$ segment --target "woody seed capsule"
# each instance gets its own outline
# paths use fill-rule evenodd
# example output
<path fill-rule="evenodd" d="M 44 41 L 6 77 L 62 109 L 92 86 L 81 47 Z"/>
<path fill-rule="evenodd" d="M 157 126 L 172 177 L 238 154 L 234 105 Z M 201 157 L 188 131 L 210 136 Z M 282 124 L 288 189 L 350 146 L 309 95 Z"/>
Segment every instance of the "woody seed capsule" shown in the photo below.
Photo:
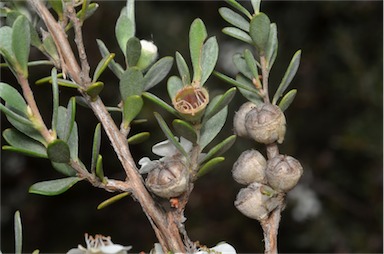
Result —
<path fill-rule="evenodd" d="M 263 183 L 265 182 L 265 170 L 267 166 L 267 161 L 261 153 L 256 150 L 247 150 L 242 153 L 234 164 L 232 171 L 232 174 L 235 181 L 241 184 L 247 185 L 254 182 Z"/>
<path fill-rule="evenodd" d="M 247 102 L 243 104 L 235 114 L 234 117 L 234 124 L 233 122 L 234 127 L 234 131 L 237 136 L 244 137 L 248 137 L 248 133 L 245 126 L 245 120 L 247 113 L 251 110 L 257 106 L 253 103 L 251 102 Z"/>

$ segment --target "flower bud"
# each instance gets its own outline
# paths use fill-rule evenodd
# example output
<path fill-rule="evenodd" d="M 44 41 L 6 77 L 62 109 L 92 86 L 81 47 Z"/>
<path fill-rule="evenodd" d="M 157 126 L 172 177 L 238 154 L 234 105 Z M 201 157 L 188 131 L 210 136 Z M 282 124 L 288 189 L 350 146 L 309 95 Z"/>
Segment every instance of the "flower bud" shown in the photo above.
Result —
<path fill-rule="evenodd" d="M 205 88 L 198 85 L 188 85 L 179 90 L 175 96 L 172 100 L 172 102 L 176 110 L 184 116 L 186 120 L 193 121 L 199 121 L 202 116 L 209 101 L 209 96 L 208 92 Z"/>
<path fill-rule="evenodd" d="M 303 173 L 303 168 L 299 161 L 294 158 L 290 156 L 283 155 L 279 155 L 269 160 L 268 160 L 267 164 L 266 177 L 269 185 L 275 190 L 281 192 L 286 192 L 290 190 L 295 187 L 300 178 Z"/>
<path fill-rule="evenodd" d="M 234 119 L 234 131 L 237 136 L 244 137 L 248 137 L 248 134 L 245 126 L 245 122 L 246 114 L 251 110 L 257 106 L 253 103 L 251 102 L 247 102 L 243 104 L 235 114 Z"/>
<path fill-rule="evenodd" d="M 154 63 L 158 56 L 158 49 L 156 45 L 152 42 L 150 41 L 142 40 L 140 41 L 141 47 L 141 54 L 138 61 L 136 65 L 139 69 L 143 70 L 148 68 L 150 65 Z"/>
<path fill-rule="evenodd" d="M 261 220 L 267 217 L 269 213 L 275 209 L 282 201 L 282 199 L 280 196 L 276 196 L 274 190 L 269 187 L 269 186 L 258 183 L 252 183 L 246 188 L 241 189 L 238 194 L 236 198 L 235 205 L 238 210 L 246 216 L 253 219 Z"/>
<path fill-rule="evenodd" d="M 159 161 L 158 167 L 149 172 L 145 182 L 148 189 L 158 196 L 165 198 L 177 197 L 187 190 L 189 183 L 189 174 L 188 169 L 182 160 L 174 159 Z"/>
<path fill-rule="evenodd" d="M 247 185 L 254 182 L 263 183 L 265 182 L 265 170 L 267 166 L 267 161 L 261 153 L 256 150 L 247 150 L 242 153 L 234 164 L 232 171 L 232 174 L 235 181 L 241 184 Z"/>
<path fill-rule="evenodd" d="M 245 123 L 246 129 L 249 136 L 259 143 L 268 144 L 275 142 L 282 143 L 284 139 L 286 128 L 286 120 L 284 114 L 278 106 L 267 103 L 262 103 L 264 104 L 257 105 L 257 107 L 248 112 L 246 116 Z"/>

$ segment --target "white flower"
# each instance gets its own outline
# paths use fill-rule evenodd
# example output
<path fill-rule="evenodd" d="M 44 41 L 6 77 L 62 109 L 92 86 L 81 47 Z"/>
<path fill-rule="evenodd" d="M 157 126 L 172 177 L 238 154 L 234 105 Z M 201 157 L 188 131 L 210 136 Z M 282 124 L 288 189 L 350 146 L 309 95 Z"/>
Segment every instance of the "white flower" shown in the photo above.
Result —
<path fill-rule="evenodd" d="M 101 235 L 97 235 L 94 237 L 90 236 L 86 233 L 85 236 L 86 248 L 81 245 L 78 245 L 78 248 L 74 248 L 68 251 L 67 254 L 125 254 L 129 253 L 127 251 L 131 249 L 133 247 L 129 246 L 123 246 L 119 244 L 114 244 L 109 236 L 108 237 Z"/>
<path fill-rule="evenodd" d="M 176 155 L 178 155 L 181 153 L 179 151 L 171 141 L 167 140 L 166 140 L 156 144 L 152 147 L 152 152 L 157 155 L 162 157 L 161 159 L 157 160 L 153 160 L 151 161 L 148 157 L 144 157 L 139 160 L 138 164 L 141 166 L 138 173 L 145 174 L 149 172 L 158 167 L 158 163 L 162 161 L 168 160 Z M 184 149 L 188 154 L 192 149 L 192 143 L 186 139 L 182 137 L 180 139 L 180 144 Z"/>
<path fill-rule="evenodd" d="M 220 243 L 219 243 L 214 247 L 207 249 L 209 248 L 200 248 L 200 250 L 199 251 L 194 253 L 195 254 L 220 254 L 218 253 L 225 254 L 236 254 L 236 252 L 235 248 L 231 245 L 227 243 L 223 242 L 222 242 Z"/>

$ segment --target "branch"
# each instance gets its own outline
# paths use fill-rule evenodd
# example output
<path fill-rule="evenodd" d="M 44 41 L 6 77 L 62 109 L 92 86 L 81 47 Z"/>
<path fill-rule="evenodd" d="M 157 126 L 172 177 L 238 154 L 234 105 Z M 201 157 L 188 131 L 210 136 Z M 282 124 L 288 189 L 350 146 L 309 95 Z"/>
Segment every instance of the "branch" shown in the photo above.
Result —
<path fill-rule="evenodd" d="M 128 179 L 130 188 L 134 197 L 138 200 L 149 220 L 155 232 L 157 237 L 165 252 L 169 251 L 176 252 L 186 252 L 177 226 L 155 202 L 145 187 L 143 180 L 137 169 L 134 161 L 131 155 L 125 136 L 121 133 L 106 109 L 100 98 L 92 102 L 81 89 L 80 91 L 99 120 L 102 124 L 105 131 L 124 169 Z M 58 51 L 62 53 L 62 58 L 64 62 L 62 66 L 64 65 L 71 78 L 83 88 L 87 87 L 87 81 L 90 80 L 89 73 L 86 69 L 80 69 L 73 52 L 68 41 L 64 30 L 56 21 L 42 2 L 38 0 L 28 0 L 35 9 L 46 25 L 53 38 Z M 78 46 L 81 55 L 84 52 L 82 68 L 89 63 L 84 64 L 86 60 L 85 51 L 82 51 L 82 45 Z M 79 23 L 73 22 L 76 30 L 81 28 Z M 81 76 L 87 73 L 88 77 Z M 77 37 L 77 41 L 81 40 Z M 76 35 L 81 37 L 81 34 Z"/>

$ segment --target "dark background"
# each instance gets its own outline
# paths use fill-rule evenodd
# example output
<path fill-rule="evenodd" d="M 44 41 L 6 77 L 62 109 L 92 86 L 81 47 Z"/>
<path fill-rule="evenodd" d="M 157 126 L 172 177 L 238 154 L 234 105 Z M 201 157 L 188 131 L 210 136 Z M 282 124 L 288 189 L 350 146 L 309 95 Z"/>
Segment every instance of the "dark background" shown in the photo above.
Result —
<path fill-rule="evenodd" d="M 302 49 L 301 65 L 291 87 L 298 89 L 297 97 L 286 113 L 288 128 L 286 139 L 279 151 L 298 158 L 304 166 L 305 172 L 300 184 L 289 196 L 287 208 L 283 213 L 279 231 L 278 242 L 280 252 L 375 253 L 382 252 L 383 238 L 383 159 L 383 113 L 382 109 L 383 81 L 383 4 L 379 1 L 289 1 L 283 2 L 267 1 L 262 3 L 262 9 L 278 27 L 279 53 L 271 74 L 271 93 L 276 89 L 292 56 L 297 49 Z M 30 252 L 37 248 L 44 252 L 64 252 L 80 243 L 84 245 L 83 233 L 111 235 L 114 242 L 133 246 L 133 252 L 150 251 L 156 238 L 138 203 L 129 198 L 102 210 L 96 210 L 97 205 L 112 195 L 83 181 L 58 197 L 48 197 L 28 194 L 29 185 L 39 181 L 60 178 L 60 174 L 53 170 L 47 160 L 33 158 L 2 151 L 1 159 L 1 250 L 5 253 L 14 251 L 13 215 L 16 210 L 20 210 L 23 223 L 23 251 Z M 232 180 L 230 171 L 234 162 L 241 152 L 252 147 L 264 152 L 264 148 L 240 137 L 234 146 L 226 155 L 225 165 L 197 181 L 186 211 L 186 226 L 191 239 L 212 246 L 224 240 L 235 246 L 237 252 L 263 252 L 262 231 L 258 223 L 241 215 L 233 206 L 234 199 L 241 186 Z M 218 7 L 227 6 L 223 1 L 138 1 L 136 5 L 137 37 L 156 41 L 161 56 L 173 55 L 177 49 L 189 62 L 188 33 L 191 22 L 198 17 L 204 20 L 210 36 L 217 36 L 221 50 L 217 70 L 233 76 L 233 67 L 229 67 L 233 52 L 242 52 L 244 44 L 221 33 L 221 29 L 227 25 L 218 14 Z M 125 2 L 101 1 L 98 12 L 87 21 L 84 30 L 87 52 L 93 70 L 101 58 L 94 39 L 101 38 L 110 50 L 117 53 L 116 59 L 121 62 L 122 58 L 114 36 L 114 24 Z M 150 149 L 153 144 L 165 139 L 152 115 L 152 111 L 160 111 L 169 122 L 171 117 L 147 101 L 147 108 L 140 116 L 149 118 L 149 122 L 141 127 L 152 132 L 152 138 L 142 146 L 132 146 L 133 157 L 137 160 L 144 156 L 154 157 Z M 92 134 L 97 121 L 89 110 L 78 107 L 77 117 L 80 133 L 80 157 L 88 166 L 90 159 Z M 110 178 L 123 178 L 122 170 L 104 135 L 102 151 L 105 171 Z M 117 79 L 107 70 L 101 77 L 106 86 L 101 98 L 109 105 L 118 104 Z M 33 91 L 46 121 L 50 123 L 51 93 L 49 86 L 34 86 Z M 230 106 L 230 114 L 222 132 L 211 145 L 232 134 L 232 114 L 246 100 L 238 93 Z M 223 93 L 231 86 L 211 77 L 207 85 L 211 94 Z M 32 82 L 50 74 L 50 68 L 30 68 Z M 168 101 L 166 83 L 162 82 L 151 91 Z M 64 87 L 61 92 L 61 104 L 66 105 L 68 98 L 77 93 Z M 8 70 L 2 69 L 2 80 L 16 86 L 16 82 Z M 30 59 L 41 59 L 41 55 L 33 51 Z M 2 130 L 9 127 L 2 114 Z M 178 74 L 173 68 L 171 75 Z M 139 126 L 132 132 L 140 131 Z"/>

